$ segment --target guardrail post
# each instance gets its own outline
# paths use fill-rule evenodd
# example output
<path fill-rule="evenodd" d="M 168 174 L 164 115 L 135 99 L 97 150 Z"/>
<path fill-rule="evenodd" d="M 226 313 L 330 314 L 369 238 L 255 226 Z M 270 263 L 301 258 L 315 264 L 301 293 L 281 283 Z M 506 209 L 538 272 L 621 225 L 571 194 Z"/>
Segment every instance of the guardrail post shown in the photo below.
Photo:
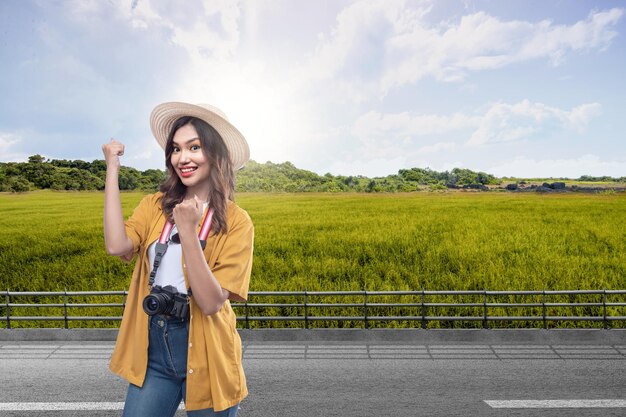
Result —
<path fill-rule="evenodd" d="M 604 329 L 608 329 L 609 328 L 609 324 L 607 318 L 607 308 L 606 303 L 607 299 L 606 288 L 604 288 L 603 293 L 603 313 Z"/>
<path fill-rule="evenodd" d="M 127 292 L 125 288 L 124 287 L 123 294 L 123 298 L 122 302 L 123 312 L 125 309 L 127 297 Z"/>
<path fill-rule="evenodd" d="M 248 300 L 244 301 L 245 315 L 245 328 L 248 329 L 250 328 L 249 321 L 249 311 Z"/>
<path fill-rule="evenodd" d="M 307 329 L 309 328 L 308 319 L 308 293 L 306 288 L 305 287 L 304 296 L 304 309 L 305 325 L 305 329 Z"/>
<path fill-rule="evenodd" d="M 425 296 L 425 290 L 426 289 L 422 288 L 421 295 L 421 311 L 422 315 L 421 324 L 422 329 L 426 329 L 427 327 L 426 315 Z"/>
<path fill-rule="evenodd" d="M 546 307 L 546 293 L 544 288 L 542 298 L 542 307 L 543 323 L 544 329 L 548 330 L 547 329 Z"/>
<path fill-rule="evenodd" d="M 63 301 L 64 309 L 64 317 L 65 329 L 68 329 L 69 327 L 68 323 L 67 304 L 67 288 L 65 288 L 64 293 L 64 303 Z"/>
<path fill-rule="evenodd" d="M 11 329 L 11 323 L 10 318 L 11 314 L 10 309 L 10 293 L 8 288 L 7 287 L 6 299 L 5 297 L 6 305 L 7 325 L 7 329 Z"/>
<path fill-rule="evenodd" d="M 364 290 L 364 321 L 365 329 L 368 329 L 369 327 L 368 318 L 367 299 L 368 293 L 367 295 L 367 290 Z"/>
<path fill-rule="evenodd" d="M 488 327 L 488 320 L 487 301 L 487 291 L 485 288 L 483 295 L 483 329 L 487 329 Z"/>

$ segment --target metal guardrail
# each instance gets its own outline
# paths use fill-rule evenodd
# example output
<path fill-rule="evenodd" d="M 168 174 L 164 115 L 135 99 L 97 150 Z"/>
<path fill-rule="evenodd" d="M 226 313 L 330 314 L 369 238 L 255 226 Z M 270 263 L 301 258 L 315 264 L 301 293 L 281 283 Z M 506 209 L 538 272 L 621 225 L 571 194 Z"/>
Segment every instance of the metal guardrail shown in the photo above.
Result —
<path fill-rule="evenodd" d="M 429 322 L 482 322 L 482 328 L 489 328 L 489 322 L 541 322 L 546 330 L 549 322 L 566 321 L 602 322 L 604 328 L 610 328 L 612 322 L 626 321 L 626 316 L 613 313 L 626 313 L 626 290 L 507 291 L 434 291 L 422 290 L 418 291 L 342 291 L 320 292 L 305 291 L 297 292 L 249 292 L 249 299 L 276 297 L 288 297 L 302 300 L 291 303 L 261 303 L 257 302 L 231 303 L 238 315 L 237 320 L 244 323 L 245 328 L 250 328 L 250 322 L 275 321 L 298 321 L 303 323 L 305 328 L 310 328 L 312 322 L 319 321 L 344 322 L 363 322 L 366 329 L 371 327 L 373 321 L 395 321 L 418 322 L 422 328 L 428 328 Z M 10 329 L 13 322 L 24 321 L 63 321 L 66 329 L 72 321 L 120 321 L 122 316 L 85 316 L 69 314 L 70 310 L 103 307 L 124 309 L 127 291 L 4 292 L 0 292 L 5 301 L 0 307 L 0 322 Z M 14 310 L 33 308 L 62 309 L 62 314 L 44 316 L 30 315 L 13 315 Z M 100 303 L 70 302 L 77 297 L 103 297 L 108 296 L 121 297 L 121 303 Z M 330 308 L 359 310 L 359 314 L 347 315 L 319 315 L 310 313 Z M 334 303 L 310 302 L 311 298 L 331 297 L 358 298 L 357 302 Z M 269 309 L 297 309 L 293 315 L 257 315 L 256 311 Z M 370 301 L 378 297 L 409 298 L 409 302 L 382 303 Z M 510 298 L 534 297 L 540 299 L 530 302 L 501 302 L 503 297 Z M 523 309 L 524 315 L 495 314 L 498 309 L 508 311 L 512 309 Z M 459 314 L 436 315 L 439 309 L 462 310 Z M 446 297 L 475 298 L 467 302 L 447 302 Z M 570 308 L 570 315 L 553 314 L 553 311 Z M 47 300 L 57 297 L 61 302 L 40 302 L 41 298 Z M 18 301 L 35 297 L 35 302 L 26 303 Z M 621 295 L 620 301 L 607 300 Z M 571 315 L 582 308 L 582 315 Z M 395 314 L 380 315 L 381 310 Z M 568 298 L 566 302 L 553 299 Z M 444 301 L 431 301 L 442 297 Z M 474 311 L 473 315 L 461 314 Z"/>

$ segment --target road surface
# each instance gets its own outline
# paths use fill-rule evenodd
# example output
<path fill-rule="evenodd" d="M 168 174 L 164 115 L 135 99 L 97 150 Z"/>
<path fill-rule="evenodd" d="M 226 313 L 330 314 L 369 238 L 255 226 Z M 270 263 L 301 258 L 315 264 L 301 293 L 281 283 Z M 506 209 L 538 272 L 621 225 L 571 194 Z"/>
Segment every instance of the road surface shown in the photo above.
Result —
<path fill-rule="evenodd" d="M 244 363 L 250 394 L 242 403 L 239 416 L 291 416 L 579 416 L 626 416 L 626 346 L 621 345 L 461 344 L 422 345 L 404 342 L 250 342 L 244 342 Z M 107 366 L 114 342 L 0 342 L 0 416 L 28 417 L 55 416 L 120 416 L 127 383 L 108 371 Z M 186 415 L 181 409 L 176 415 Z"/>

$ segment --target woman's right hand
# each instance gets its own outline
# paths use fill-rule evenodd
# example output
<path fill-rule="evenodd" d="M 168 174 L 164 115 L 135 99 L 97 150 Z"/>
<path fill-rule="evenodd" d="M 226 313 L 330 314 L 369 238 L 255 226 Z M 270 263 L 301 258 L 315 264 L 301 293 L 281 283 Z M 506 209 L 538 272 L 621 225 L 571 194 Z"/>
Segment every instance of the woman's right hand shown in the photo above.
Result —
<path fill-rule="evenodd" d="M 107 167 L 107 168 L 120 168 L 120 163 L 119 156 L 122 156 L 124 153 L 124 145 L 112 138 L 109 143 L 102 145 L 102 151 L 103 151 Z"/>

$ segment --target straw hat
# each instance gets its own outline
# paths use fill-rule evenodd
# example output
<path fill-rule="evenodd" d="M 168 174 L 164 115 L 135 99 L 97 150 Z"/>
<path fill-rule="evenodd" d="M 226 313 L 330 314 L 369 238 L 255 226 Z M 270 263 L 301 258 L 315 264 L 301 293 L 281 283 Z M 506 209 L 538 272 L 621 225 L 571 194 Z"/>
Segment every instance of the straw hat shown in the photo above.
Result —
<path fill-rule="evenodd" d="M 168 136 L 176 120 L 185 116 L 193 116 L 206 122 L 214 128 L 220 135 L 229 151 L 231 161 L 234 170 L 241 169 L 249 159 L 249 147 L 243 135 L 228 120 L 225 114 L 219 109 L 214 106 L 206 104 L 199 104 L 195 105 L 181 102 L 166 102 L 155 107 L 150 116 L 150 123 L 152 132 L 160 146 L 164 149 L 167 141 Z"/>

